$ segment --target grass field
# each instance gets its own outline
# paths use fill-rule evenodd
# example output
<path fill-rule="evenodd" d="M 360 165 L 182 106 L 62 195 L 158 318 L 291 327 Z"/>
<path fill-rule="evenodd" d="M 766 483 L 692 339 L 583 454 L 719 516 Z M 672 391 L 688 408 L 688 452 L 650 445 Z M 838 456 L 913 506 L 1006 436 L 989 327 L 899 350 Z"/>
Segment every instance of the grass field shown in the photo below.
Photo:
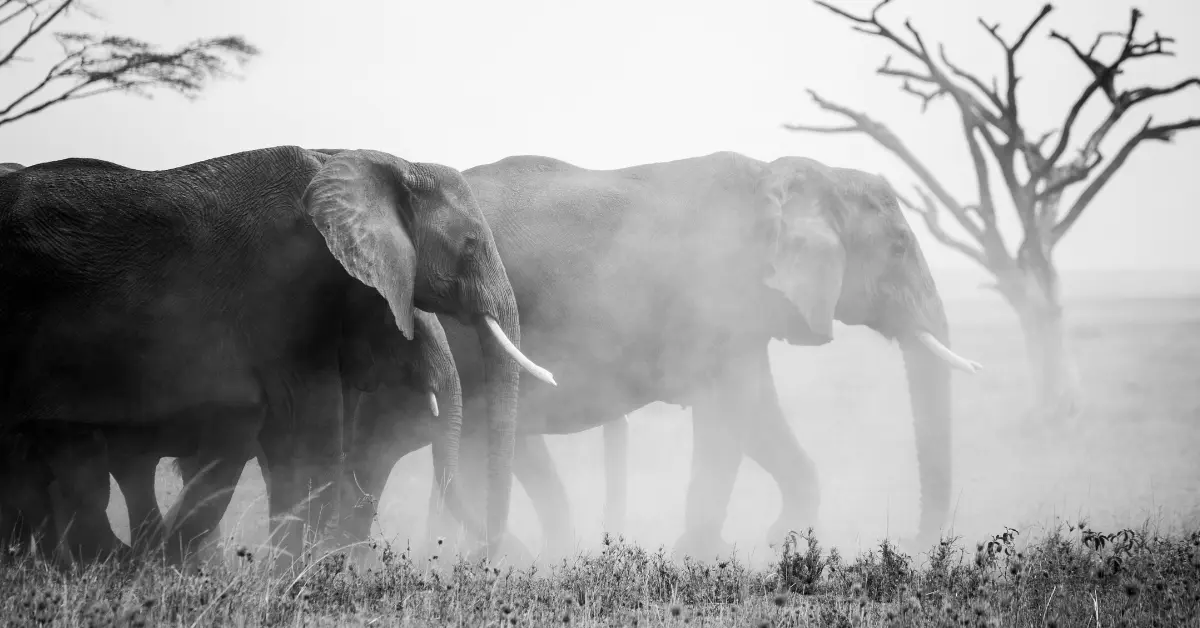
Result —
<path fill-rule="evenodd" d="M 207 581 L 161 574 L 161 567 L 135 575 L 99 570 L 86 577 L 110 583 L 107 597 L 132 610 L 144 596 L 157 601 L 142 616 L 178 624 L 291 622 L 304 607 L 334 626 L 344 621 L 380 626 L 406 621 L 479 625 L 485 622 L 546 623 L 564 620 L 602 625 L 626 623 L 636 614 L 642 622 L 801 625 L 887 625 L 915 621 L 961 625 L 1196 625 L 1199 562 L 1191 534 L 1200 527 L 1200 280 L 1194 275 L 1174 277 L 1101 275 L 1068 279 L 1068 315 L 1087 407 L 1077 426 L 1055 434 L 1023 420 L 1027 386 L 1020 334 L 1010 312 L 977 290 L 944 287 L 956 351 L 985 363 L 986 370 L 975 377 L 956 375 L 954 534 L 961 536 L 961 552 L 939 560 L 913 555 L 910 569 L 880 541 L 914 533 L 917 519 L 917 481 L 911 422 L 899 353 L 866 331 L 842 327 L 834 344 L 808 351 L 773 345 L 771 352 L 777 386 L 793 428 L 821 471 L 822 511 L 816 533 L 825 553 L 835 548 L 842 556 L 805 595 L 804 573 L 812 573 L 813 559 L 781 571 L 778 555 L 765 545 L 765 534 L 780 506 L 771 477 L 747 460 L 736 486 L 724 536 L 737 544 L 739 561 L 722 569 L 659 563 L 654 553 L 681 533 L 690 452 L 690 411 L 656 404 L 631 415 L 629 516 L 625 537 L 632 545 L 606 549 L 601 545 L 604 488 L 600 432 L 549 439 L 571 496 L 579 548 L 590 555 L 552 572 L 491 574 L 469 567 L 411 565 L 395 556 L 385 569 L 354 575 L 324 563 L 306 575 L 304 595 L 291 596 L 256 571 L 262 562 L 215 568 Z M 428 449 L 400 461 L 381 500 L 380 535 L 400 547 L 421 533 L 431 472 Z M 261 541 L 266 528 L 261 476 L 251 462 L 225 521 L 231 547 Z M 21 572 L 6 570 L 7 586 L 43 587 L 62 596 L 62 614 L 81 618 L 95 587 L 26 565 Z M 533 548 L 541 541 L 530 501 L 517 489 L 511 526 Z M 1008 527 L 1021 531 L 1010 547 L 1022 557 L 977 558 L 976 545 Z M 1081 537 L 1078 521 L 1110 534 L 1130 527 L 1140 534 L 1114 537 L 1099 551 Z M 109 512 L 119 534 L 126 534 L 124 506 L 116 493 Z M 161 474 L 160 497 L 166 504 L 178 489 L 178 482 Z"/>

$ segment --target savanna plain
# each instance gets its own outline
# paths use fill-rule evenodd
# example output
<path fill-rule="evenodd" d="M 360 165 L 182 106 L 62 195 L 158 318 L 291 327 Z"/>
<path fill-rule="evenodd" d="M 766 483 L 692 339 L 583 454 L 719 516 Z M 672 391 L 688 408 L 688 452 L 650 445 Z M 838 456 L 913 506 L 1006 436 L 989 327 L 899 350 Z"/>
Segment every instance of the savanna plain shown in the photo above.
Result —
<path fill-rule="evenodd" d="M 572 559 L 532 566 L 471 562 L 437 552 L 437 541 L 422 538 L 431 472 L 428 448 L 399 462 L 381 499 L 376 542 L 380 561 L 367 570 L 333 557 L 310 556 L 299 575 L 273 577 L 265 542 L 266 509 L 261 475 L 253 462 L 247 466 L 209 563 L 181 571 L 158 564 L 106 564 L 64 571 L 37 562 L 5 556 L 0 614 L 11 625 L 170 626 L 347 625 L 444 625 L 1029 626 L 1200 626 L 1200 274 L 1194 273 L 1064 273 L 1066 310 L 1086 406 L 1078 420 L 1053 430 L 1025 416 L 1028 385 L 1021 336 L 1012 312 L 977 286 L 978 278 L 940 275 L 956 350 L 986 365 L 976 376 L 955 375 L 954 518 L 947 539 L 931 547 L 909 547 L 901 541 L 916 531 L 918 491 L 912 427 L 899 352 L 864 330 L 840 327 L 834 343 L 817 349 L 770 348 L 776 385 L 794 431 L 821 473 L 821 521 L 785 540 L 764 538 L 780 507 L 771 477 L 749 460 L 741 468 L 724 533 L 736 549 L 731 557 L 677 557 L 669 550 L 682 528 L 690 455 L 690 411 L 657 403 L 630 415 L 629 511 L 622 537 L 605 537 L 603 451 L 599 431 L 548 439 L 574 508 L 578 554 Z M 510 526 L 533 549 L 541 543 L 536 514 L 518 487 Z M 129 540 L 124 504 L 114 483 L 109 515 L 118 534 Z M 168 506 L 181 487 L 162 463 L 158 483 L 160 502 Z"/>

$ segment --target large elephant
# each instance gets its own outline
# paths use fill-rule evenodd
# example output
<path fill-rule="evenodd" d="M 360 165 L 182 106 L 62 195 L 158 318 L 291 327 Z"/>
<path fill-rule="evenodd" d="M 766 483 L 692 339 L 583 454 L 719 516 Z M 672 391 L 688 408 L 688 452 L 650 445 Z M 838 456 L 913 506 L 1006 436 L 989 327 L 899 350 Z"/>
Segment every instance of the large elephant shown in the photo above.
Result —
<path fill-rule="evenodd" d="M 768 364 L 768 343 L 772 337 L 803 347 L 831 342 L 834 321 L 868 326 L 901 346 L 908 375 L 916 435 L 922 502 L 917 541 L 935 538 L 948 513 L 951 478 L 951 366 L 972 373 L 980 366 L 952 353 L 944 308 L 917 241 L 886 181 L 858 170 L 828 167 L 811 159 L 789 157 L 766 163 L 725 151 L 701 157 L 607 171 L 586 170 L 546 157 L 517 156 L 464 171 L 495 237 L 520 309 L 523 345 L 558 374 L 559 387 L 521 387 L 519 433 L 514 470 L 537 508 L 553 555 L 570 549 L 566 496 L 541 434 L 568 434 L 607 424 L 610 471 L 621 471 L 622 416 L 656 400 L 692 407 L 694 416 L 692 480 L 688 490 L 686 528 L 677 550 L 706 554 L 724 547 L 719 535 L 743 452 L 773 475 L 782 492 L 783 510 L 769 533 L 777 541 L 787 529 L 815 523 L 819 501 L 816 469 L 784 419 Z M 465 411 L 460 477 L 464 491 L 483 483 L 471 480 L 473 455 L 467 450 L 482 438 L 484 362 L 463 326 L 443 320 L 462 379 Z M 428 443 L 429 435 L 394 431 L 373 440 L 380 445 L 354 464 L 374 468 L 378 489 L 399 457 Z M 358 425 L 400 426 L 384 417 L 406 402 L 381 396 L 359 408 Z M 609 496 L 619 514 L 623 497 L 616 482 Z"/>
<path fill-rule="evenodd" d="M 272 476 L 271 510 L 286 556 L 299 556 L 302 528 L 278 517 L 307 500 L 310 487 L 334 486 L 307 501 L 308 522 L 320 528 L 337 509 L 343 440 L 339 326 L 346 315 L 346 292 L 360 282 L 378 291 L 404 337 L 413 338 L 416 307 L 474 327 L 486 358 L 489 441 L 488 542 L 494 546 L 507 524 L 519 365 L 552 382 L 552 377 L 521 354 L 517 304 L 489 227 L 461 173 L 445 166 L 409 162 L 378 151 L 350 150 L 334 156 L 289 146 L 238 153 L 164 171 L 140 171 L 94 159 L 69 159 L 36 165 L 0 178 L 0 328 L 0 378 L 3 427 L 18 431 L 26 426 L 175 427 L 188 430 L 218 419 L 243 431 L 201 430 L 220 441 L 199 444 L 211 451 L 233 451 L 245 434 L 257 432 Z M 204 494 L 238 476 L 246 457 L 224 456 L 206 476 Z"/>
<path fill-rule="evenodd" d="M 464 171 L 496 239 L 520 308 L 524 346 L 557 374 L 558 388 L 522 387 L 518 447 L 514 470 L 539 509 L 551 544 L 566 542 L 565 492 L 556 477 L 521 470 L 554 468 L 540 434 L 574 433 L 611 422 L 655 400 L 693 407 L 693 476 L 688 490 L 685 531 L 676 549 L 704 553 L 724 547 L 719 535 L 743 452 L 772 474 L 781 489 L 783 508 L 769 535 L 777 541 L 787 529 L 815 523 L 819 501 L 816 469 L 784 419 L 770 371 L 767 346 L 772 337 L 803 347 L 831 341 L 834 321 L 867 326 L 900 345 L 906 366 L 915 427 L 922 502 L 916 542 L 933 542 L 948 514 L 951 480 L 951 367 L 974 373 L 980 365 L 953 354 L 942 301 L 916 239 L 886 181 L 855 169 L 829 167 L 808 158 L 786 157 L 767 163 L 724 151 L 707 156 L 606 171 L 588 170 L 546 157 L 517 156 Z M 462 477 L 464 489 L 474 486 L 469 452 L 480 410 L 481 355 L 468 344 L 460 325 L 445 323 L 463 383 L 465 407 Z M 612 440 L 620 442 L 619 426 L 614 426 Z"/>

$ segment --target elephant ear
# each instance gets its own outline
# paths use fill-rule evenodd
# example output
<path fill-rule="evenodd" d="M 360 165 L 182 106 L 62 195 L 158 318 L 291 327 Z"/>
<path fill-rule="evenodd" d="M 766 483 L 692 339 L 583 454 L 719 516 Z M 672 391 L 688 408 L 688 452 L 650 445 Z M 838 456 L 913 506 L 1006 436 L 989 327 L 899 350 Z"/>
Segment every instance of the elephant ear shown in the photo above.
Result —
<path fill-rule="evenodd" d="M 414 172 L 412 164 L 395 156 L 372 150 L 341 151 L 325 162 L 307 187 L 302 202 L 313 223 L 323 236 L 330 251 L 350 275 L 378 291 L 388 302 L 398 327 L 407 339 L 412 340 L 414 331 L 414 300 L 417 254 L 410 231 L 413 220 L 414 192 L 432 186 L 432 181 Z"/>
<path fill-rule="evenodd" d="M 815 162 L 793 158 L 782 164 L 774 163 L 763 184 L 779 202 L 781 209 L 781 227 L 764 283 L 783 294 L 801 314 L 815 337 L 809 340 L 818 343 L 832 339 L 833 322 L 846 268 L 846 252 L 836 225 L 841 203 L 828 174 L 820 171 L 824 167 Z"/>

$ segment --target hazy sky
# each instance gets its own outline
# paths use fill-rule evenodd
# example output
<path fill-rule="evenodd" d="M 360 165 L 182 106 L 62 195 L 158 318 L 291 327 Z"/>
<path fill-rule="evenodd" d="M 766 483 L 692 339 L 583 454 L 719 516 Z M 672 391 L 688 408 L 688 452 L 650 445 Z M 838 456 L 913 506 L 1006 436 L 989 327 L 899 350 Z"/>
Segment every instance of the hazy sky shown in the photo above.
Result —
<path fill-rule="evenodd" d="M 872 73 L 892 49 L 805 0 L 538 2 L 533 0 L 416 2 L 281 0 L 91 0 L 105 21 L 76 16 L 59 28 L 99 30 L 175 45 L 199 36 L 242 33 L 264 53 L 244 70 L 245 80 L 218 83 L 194 103 L 167 93 L 150 100 L 117 95 L 70 103 L 0 130 L 0 160 L 28 164 L 74 156 L 96 157 L 143 169 L 167 168 L 235 151 L 282 144 L 386 150 L 412 160 L 439 162 L 463 169 L 514 154 L 543 154 L 599 169 L 733 150 L 764 160 L 796 154 L 885 174 L 906 192 L 912 180 L 902 166 L 865 136 L 818 136 L 785 132 L 779 124 L 790 121 L 842 123 L 811 105 L 805 89 L 870 113 L 902 136 L 963 202 L 974 202 L 974 181 L 953 104 L 940 100 L 923 117 L 917 100 L 898 91 L 896 82 Z M 1057 251 L 1062 268 L 1199 268 L 1200 129 L 1178 135 L 1174 144 L 1143 143 Z M 1023 51 L 1022 114 L 1035 135 L 1058 123 L 1089 76 L 1062 44 L 1046 38 L 1052 27 L 1088 44 L 1098 30 L 1120 30 L 1127 24 L 1129 0 L 1063 1 Z M 1042 4 L 1029 0 L 947 1 L 895 0 L 882 15 L 899 29 L 908 16 L 929 42 L 944 42 L 953 61 L 989 76 L 1003 71 L 1003 55 L 975 19 L 998 20 L 1010 41 Z M 1157 29 L 1177 38 L 1176 57 L 1143 61 L 1129 68 L 1125 81 L 1163 85 L 1200 71 L 1200 5 L 1193 0 L 1140 0 L 1145 34 Z M 1162 123 L 1200 114 L 1200 89 L 1131 111 L 1104 151 L 1108 156 L 1152 111 Z M 0 73 L 3 103 L 41 72 L 58 47 L 48 40 L 25 51 L 35 61 Z M 930 262 L 940 268 L 971 268 L 972 263 L 944 248 L 926 245 Z M 868 11 L 875 1 L 845 0 L 839 6 Z M 1107 112 L 1098 99 L 1083 122 Z M 930 242 L 917 217 L 910 218 L 923 242 Z"/>

